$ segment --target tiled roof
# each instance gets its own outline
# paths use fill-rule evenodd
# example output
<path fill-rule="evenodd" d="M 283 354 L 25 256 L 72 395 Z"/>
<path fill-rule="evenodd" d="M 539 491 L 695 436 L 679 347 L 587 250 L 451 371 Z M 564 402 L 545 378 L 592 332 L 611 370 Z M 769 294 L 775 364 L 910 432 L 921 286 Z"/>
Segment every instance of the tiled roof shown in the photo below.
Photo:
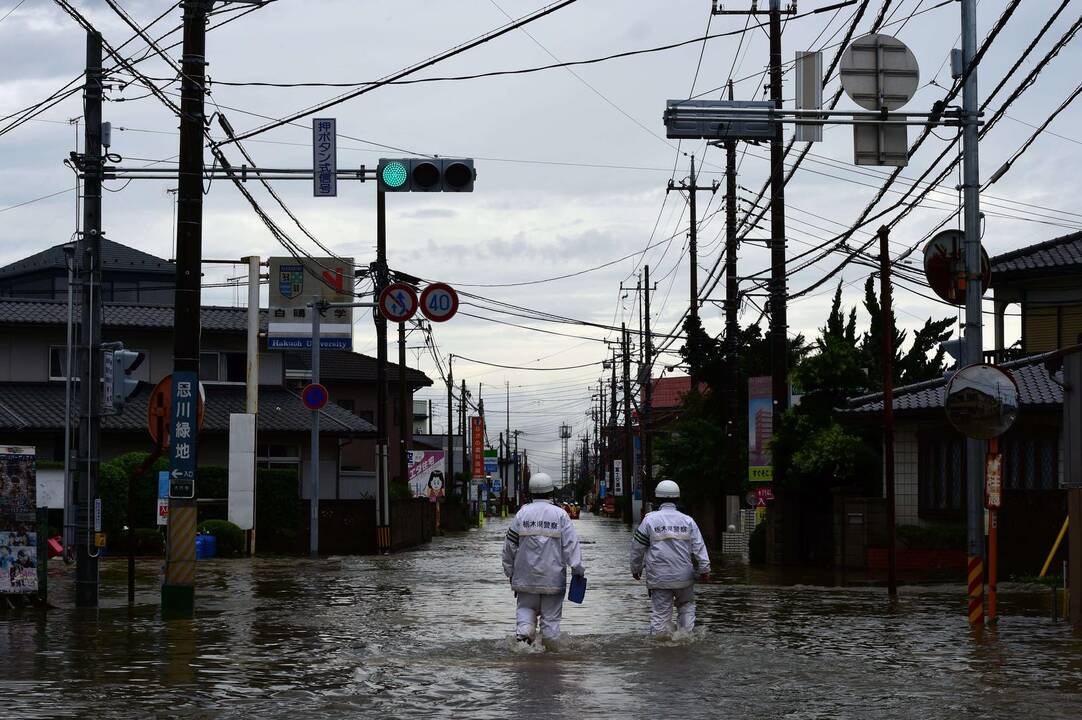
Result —
<path fill-rule="evenodd" d="M 659 378 L 653 379 L 651 405 L 654 410 L 660 410 L 679 407 L 684 397 L 691 388 L 691 380 L 689 376 L 673 376 L 675 377 Z M 702 391 L 706 386 L 700 382 L 699 387 Z M 644 402 L 644 398 L 639 402 Z"/>
<path fill-rule="evenodd" d="M 321 381 L 359 381 L 376 382 L 377 359 L 370 356 L 347 351 L 329 350 L 322 350 L 320 354 L 320 367 Z M 284 359 L 286 371 L 297 370 L 309 372 L 311 368 L 310 352 L 287 352 Z M 434 383 L 424 372 L 406 367 L 407 381 L 409 386 L 424 387 L 430 386 Z M 390 383 L 398 383 L 398 365 L 394 363 L 387 363 L 387 378 Z"/>
<path fill-rule="evenodd" d="M 64 384 L 55 383 L 0 383 L 0 431 L 57 430 L 64 428 Z M 298 396 L 279 386 L 261 386 L 257 424 L 259 432 L 309 432 L 311 425 L 311 413 L 303 405 Z M 245 412 L 245 387 L 207 384 L 204 432 L 228 433 L 229 414 Z M 145 431 L 147 404 L 152 386 L 143 382 L 137 391 L 129 400 L 122 414 L 103 418 L 103 429 L 117 431 Z M 375 434 L 376 427 L 332 402 L 322 410 L 321 431 L 329 435 Z"/>
<path fill-rule="evenodd" d="M 67 323 L 68 306 L 66 300 L 0 299 L 0 325 L 62 325 Z M 103 325 L 108 328 L 153 329 L 168 329 L 174 326 L 174 308 L 170 305 L 143 305 L 123 303 L 104 303 L 103 308 Z M 203 330 L 244 333 L 247 328 L 247 309 L 242 307 L 204 306 L 201 310 L 201 322 Z M 260 311 L 260 329 L 266 331 L 266 311 Z"/>
<path fill-rule="evenodd" d="M 1037 271 L 1053 269 L 1076 268 L 1082 271 L 1082 231 L 1064 236 L 997 256 L 991 259 L 991 263 L 993 275 L 1031 271 Z"/>
<path fill-rule="evenodd" d="M 102 265 L 104 270 L 124 272 L 125 271 L 173 276 L 175 272 L 175 265 L 168 261 L 120 243 L 102 238 Z M 63 249 L 66 242 L 19 260 L 0 268 L 0 279 L 48 269 L 67 269 L 67 261 Z"/>
<path fill-rule="evenodd" d="M 1045 353 L 1002 364 L 998 367 L 1009 372 L 1019 387 L 1021 407 L 1052 407 L 1062 405 L 1063 393 L 1061 385 L 1062 374 L 1058 373 L 1055 380 L 1050 377 L 1043 364 L 1051 353 Z M 947 377 L 933 380 L 896 388 L 893 407 L 896 412 L 910 412 L 934 410 L 943 410 Z M 847 407 L 843 412 L 850 414 L 881 413 L 883 409 L 883 393 L 875 393 L 850 399 Z"/>

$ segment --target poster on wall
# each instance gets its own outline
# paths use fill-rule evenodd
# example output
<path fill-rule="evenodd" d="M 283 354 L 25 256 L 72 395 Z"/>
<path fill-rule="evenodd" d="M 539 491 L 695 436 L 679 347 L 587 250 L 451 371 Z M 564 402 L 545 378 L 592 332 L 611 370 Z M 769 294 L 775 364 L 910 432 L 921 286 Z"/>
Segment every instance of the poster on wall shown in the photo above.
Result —
<path fill-rule="evenodd" d="M 445 452 L 441 450 L 409 450 L 407 454 L 409 484 L 414 497 L 425 497 L 442 496 L 446 471 L 445 466 Z"/>
<path fill-rule="evenodd" d="M 748 478 L 750 482 L 771 482 L 773 478 L 770 445 L 773 435 L 772 379 L 768 375 L 748 378 L 748 453 L 749 473 Z"/>
<path fill-rule="evenodd" d="M 0 446 L 0 594 L 17 593 L 36 593 L 38 589 L 37 568 L 36 498 L 36 467 L 35 448 L 24 446 Z"/>

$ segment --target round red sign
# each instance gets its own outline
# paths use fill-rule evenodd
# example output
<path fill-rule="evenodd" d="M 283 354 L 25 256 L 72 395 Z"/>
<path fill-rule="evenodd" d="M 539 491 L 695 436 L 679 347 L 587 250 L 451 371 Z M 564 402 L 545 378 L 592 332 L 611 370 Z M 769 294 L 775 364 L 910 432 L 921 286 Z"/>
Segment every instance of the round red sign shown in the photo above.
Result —
<path fill-rule="evenodd" d="M 428 285 L 422 293 L 420 299 L 420 309 L 426 318 L 434 322 L 441 322 L 449 320 L 456 314 L 459 304 L 457 293 L 451 286 L 444 283 L 437 282 Z"/>
<path fill-rule="evenodd" d="M 395 282 L 385 287 L 379 296 L 379 308 L 385 318 L 394 322 L 404 322 L 412 317 L 416 313 L 418 306 L 418 299 L 414 289 L 405 283 Z"/>

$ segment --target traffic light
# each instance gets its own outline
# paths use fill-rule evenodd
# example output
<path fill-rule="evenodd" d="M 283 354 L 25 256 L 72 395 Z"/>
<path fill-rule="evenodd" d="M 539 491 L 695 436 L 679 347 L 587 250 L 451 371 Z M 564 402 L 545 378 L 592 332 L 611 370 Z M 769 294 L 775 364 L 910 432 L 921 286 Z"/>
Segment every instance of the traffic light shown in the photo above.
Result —
<path fill-rule="evenodd" d="M 455 159 L 435 158 L 402 158 L 400 159 L 380 159 L 377 170 L 377 179 L 380 189 L 387 192 L 472 192 L 476 175 L 472 158 Z"/>
<path fill-rule="evenodd" d="M 106 353 L 107 368 L 105 373 L 106 383 L 105 391 L 111 398 L 111 406 L 114 412 L 119 412 L 127 400 L 138 388 L 139 381 L 130 375 L 139 367 L 145 358 L 145 353 L 120 348 Z"/>

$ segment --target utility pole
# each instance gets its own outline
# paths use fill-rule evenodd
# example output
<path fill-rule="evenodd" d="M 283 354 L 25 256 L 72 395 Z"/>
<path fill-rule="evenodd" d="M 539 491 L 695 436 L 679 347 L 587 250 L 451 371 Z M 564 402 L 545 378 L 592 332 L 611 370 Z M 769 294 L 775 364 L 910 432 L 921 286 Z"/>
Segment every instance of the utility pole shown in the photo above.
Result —
<path fill-rule="evenodd" d="M 706 190 L 714 194 L 719 188 L 718 182 L 714 181 L 708 186 L 698 186 L 695 165 L 695 157 L 690 155 L 690 183 L 683 181 L 677 187 L 671 179 L 668 184 L 667 191 L 679 190 L 686 191 L 688 195 L 690 220 L 689 225 L 690 292 L 689 313 L 689 322 L 691 327 L 699 328 L 698 268 L 697 259 L 697 206 L 696 199 L 698 191 Z M 693 388 L 697 372 L 696 361 L 697 357 L 695 353 L 690 353 L 689 373 L 692 379 Z M 690 336 L 687 342 L 692 342 Z"/>
<path fill-rule="evenodd" d="M 174 432 L 179 418 L 178 397 L 183 397 L 184 386 L 198 398 L 200 337 L 203 183 L 203 157 L 205 77 L 205 41 L 207 16 L 213 0 L 186 0 L 183 4 L 183 38 L 182 83 L 178 175 L 176 273 L 174 304 L 174 370 L 172 380 L 172 409 Z M 186 488 L 170 489 L 169 519 L 164 582 L 161 593 L 163 615 L 190 617 L 194 611 L 195 585 L 195 528 L 196 520 L 195 485 L 198 478 L 198 432 L 196 428 L 187 442 L 173 441 L 170 448 L 171 484 L 179 473 L 189 473 L 190 485 Z"/>
<path fill-rule="evenodd" d="M 465 380 L 461 380 L 460 395 L 460 432 L 463 442 L 462 472 L 465 478 L 463 482 L 464 485 L 462 494 L 466 501 L 469 501 L 468 493 L 470 486 L 469 473 L 470 475 L 470 468 L 468 454 L 472 451 L 472 447 L 467 453 L 468 443 L 468 435 L 469 431 L 468 422 L 467 389 Z"/>
<path fill-rule="evenodd" d="M 787 322 L 786 249 L 784 203 L 784 151 L 782 141 L 782 124 L 778 121 L 770 147 L 771 229 L 770 334 L 773 414 L 775 426 L 789 406 Z M 769 15 L 769 51 L 770 97 L 776 109 L 781 110 L 783 106 L 781 14 L 791 15 L 796 13 L 795 3 L 791 3 L 783 11 L 780 0 L 769 0 L 769 11 L 760 11 L 754 1 L 751 9 L 746 11 L 730 11 L 713 8 L 714 15 Z M 774 470 L 774 482 L 780 485 L 784 479 L 776 466 Z"/>
<path fill-rule="evenodd" d="M 725 393 L 726 399 L 726 449 L 724 479 L 724 494 L 738 495 L 741 485 L 741 467 L 737 460 L 739 453 L 737 434 L 740 390 L 739 341 L 738 315 L 740 304 L 737 269 L 737 204 L 736 162 L 736 140 L 725 141 L 726 163 L 726 291 L 725 299 L 727 360 L 728 381 Z M 733 87 L 731 79 L 728 84 L 729 101 L 733 99 Z"/>
<path fill-rule="evenodd" d="M 643 353 L 645 366 L 642 380 L 645 384 L 642 414 L 640 418 L 641 444 L 643 459 L 643 466 L 641 471 L 642 481 L 642 517 L 648 512 L 653 490 L 652 473 L 652 431 L 650 425 L 651 421 L 653 384 L 652 379 L 653 347 L 651 327 L 650 294 L 653 289 L 650 282 L 649 264 L 644 266 L 644 318 Z"/>
<path fill-rule="evenodd" d="M 101 202 L 103 163 L 101 142 L 102 102 L 103 97 L 102 38 L 98 32 L 88 32 L 86 47 L 86 79 L 84 89 L 84 153 L 82 160 L 84 177 L 83 216 L 83 232 L 79 235 L 75 261 L 79 269 L 81 308 L 79 348 L 79 442 L 77 472 L 75 552 L 76 560 L 75 598 L 77 607 L 96 607 L 98 603 L 98 552 L 92 552 L 91 534 L 94 530 L 92 505 L 96 499 L 100 465 L 100 393 L 94 391 L 98 386 L 96 379 L 101 373 L 95 362 L 100 357 L 101 327 Z"/>
<path fill-rule="evenodd" d="M 894 322 L 892 306 L 891 265 L 889 253 L 889 228 L 883 225 L 878 232 L 880 247 L 881 309 L 883 340 L 882 355 L 884 442 L 884 464 L 888 545 L 888 594 L 891 599 L 897 599 L 895 495 L 893 390 Z"/>
<path fill-rule="evenodd" d="M 509 382 L 505 380 L 506 408 L 506 415 L 505 420 L 506 424 L 505 431 L 505 437 L 507 441 L 503 474 L 501 502 L 501 510 L 506 517 L 506 511 L 508 492 L 507 492 L 510 475 L 506 470 L 509 466 L 510 460 L 509 456 L 511 432 L 510 427 Z"/>
<path fill-rule="evenodd" d="M 447 445 L 447 461 L 446 465 L 448 472 L 446 496 L 449 497 L 453 496 L 456 490 L 455 475 L 455 462 L 453 442 L 454 438 L 453 419 L 453 374 L 452 365 L 454 357 L 452 353 L 448 357 L 447 394 L 447 427 L 446 431 Z"/>
<path fill-rule="evenodd" d="M 631 416 L 630 354 L 630 337 L 625 323 L 622 323 L 623 368 L 624 424 L 624 437 L 623 468 L 625 500 L 623 512 L 624 520 L 628 525 L 633 524 L 633 450 Z"/>
<path fill-rule="evenodd" d="M 609 434 L 608 446 L 609 450 L 609 463 L 608 468 L 611 472 L 612 484 L 612 489 L 615 494 L 615 461 L 617 454 L 616 433 L 617 411 L 616 384 L 616 353 L 614 348 L 612 354 L 611 366 L 610 389 L 609 393 L 610 399 L 610 411 Z"/>
<path fill-rule="evenodd" d="M 311 558 L 318 558 L 320 483 L 320 410 L 311 410 L 310 468 L 310 528 L 309 549 Z M 318 385 L 320 381 L 320 321 L 321 317 L 320 296 L 316 294 L 312 298 L 311 308 L 312 332 L 311 363 L 311 383 Z"/>
<path fill-rule="evenodd" d="M 980 237 L 978 115 L 977 71 L 973 66 L 977 45 L 976 0 L 961 0 L 961 30 L 963 67 L 966 74 L 962 94 L 963 129 L 962 134 L 965 270 L 966 279 L 965 355 L 969 364 L 983 362 L 982 315 L 982 266 Z M 969 622 L 973 625 L 983 625 L 984 566 L 983 508 L 985 456 L 985 442 L 974 439 L 966 439 L 966 478 L 967 540 L 969 590 Z"/>
<path fill-rule="evenodd" d="M 378 310 L 374 319 L 377 338 L 377 403 L 376 414 L 377 436 L 376 441 L 377 459 L 377 548 L 381 551 L 389 550 L 389 518 L 387 394 L 387 319 Z M 377 237 L 376 258 L 373 275 L 375 279 L 374 296 L 378 299 L 388 281 L 386 255 L 386 223 L 385 192 L 377 187 Z"/>

